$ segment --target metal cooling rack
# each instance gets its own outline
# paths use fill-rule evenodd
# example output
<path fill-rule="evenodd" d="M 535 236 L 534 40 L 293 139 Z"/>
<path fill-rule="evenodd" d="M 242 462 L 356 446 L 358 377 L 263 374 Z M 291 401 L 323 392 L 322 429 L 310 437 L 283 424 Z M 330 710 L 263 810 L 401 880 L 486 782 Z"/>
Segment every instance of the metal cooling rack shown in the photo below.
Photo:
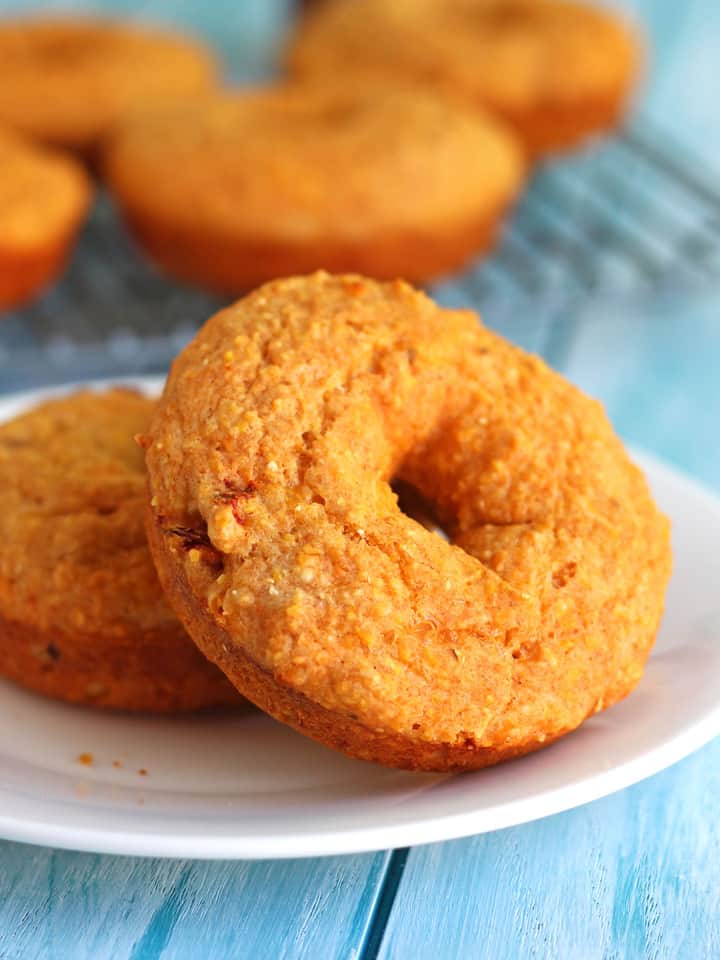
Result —
<path fill-rule="evenodd" d="M 628 294 L 670 288 L 716 285 L 720 279 L 720 188 L 703 169 L 703 164 L 646 122 L 638 122 L 600 146 L 573 157 L 546 165 L 537 173 L 519 205 L 494 255 L 446 287 L 462 289 L 480 304 L 509 295 L 513 301 L 563 300 L 576 297 Z"/>
<path fill-rule="evenodd" d="M 532 347 L 551 357 L 553 336 L 572 320 L 573 305 L 590 299 L 629 297 L 720 285 L 720 188 L 697 160 L 645 121 L 638 121 L 614 138 L 574 156 L 550 163 L 537 172 L 505 229 L 495 253 L 453 279 L 433 286 L 432 293 L 443 303 L 475 307 L 495 329 L 517 331 L 519 316 L 528 329 L 545 331 L 542 337 L 532 337 Z M 96 206 L 69 271 L 52 291 L 30 308 L 5 318 L 0 325 L 0 391 L 70 380 L 162 371 L 208 316 L 221 305 L 222 300 L 164 279 L 146 262 L 124 232 L 107 197 L 102 196 Z"/>

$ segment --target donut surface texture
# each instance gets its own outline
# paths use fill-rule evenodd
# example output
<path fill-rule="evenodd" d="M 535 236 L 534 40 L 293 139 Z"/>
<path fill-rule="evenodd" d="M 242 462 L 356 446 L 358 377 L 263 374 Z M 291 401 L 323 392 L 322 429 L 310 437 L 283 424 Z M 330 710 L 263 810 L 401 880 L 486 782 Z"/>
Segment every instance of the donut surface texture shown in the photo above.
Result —
<path fill-rule="evenodd" d="M 492 243 L 501 215 L 518 194 L 524 178 L 522 151 L 514 136 L 480 113 L 421 88 L 403 86 L 387 91 L 344 84 L 335 88 L 296 87 L 222 96 L 137 118 L 120 129 L 108 146 L 103 169 L 136 238 L 167 272 L 225 293 L 238 293 L 273 277 L 325 268 L 336 272 L 351 269 L 389 280 L 399 275 L 422 279 L 452 270 Z"/>
<path fill-rule="evenodd" d="M 412 76 L 489 109 L 513 127 L 532 155 L 573 147 L 593 133 L 615 126 L 621 117 L 640 70 L 641 48 L 638 37 L 620 15 L 570 0 L 333 0 L 314 9 L 302 20 L 286 56 L 291 74 L 302 77 L 326 78 L 334 86 L 350 73 L 379 74 L 388 79 Z"/>
<path fill-rule="evenodd" d="M 84 170 L 74 159 L 27 142 L 14 133 L 0 128 L 0 310 L 19 306 L 37 296 L 63 269 L 78 230 L 86 215 L 92 193 L 90 182 Z"/>
<path fill-rule="evenodd" d="M 0 121 L 37 139 L 81 153 L 87 159 L 94 160 L 99 143 L 126 113 L 171 100 L 180 100 L 202 93 L 216 85 L 217 65 L 209 50 L 196 41 L 168 31 L 130 25 L 119 20 L 74 16 L 16 17 L 0 20 Z"/>
<path fill-rule="evenodd" d="M 149 553 L 143 527 L 146 481 L 142 453 L 132 437 L 147 426 L 155 402 L 133 391 L 118 388 L 102 393 L 80 392 L 49 401 L 0 426 L 0 632 L 0 675 L 50 697 L 95 706 L 158 712 L 190 710 L 213 705 L 240 703 L 241 698 L 218 670 L 201 655 L 165 603 Z"/>
<path fill-rule="evenodd" d="M 473 312 L 442 309 L 409 285 L 322 274 L 273 282 L 211 318 L 174 365 L 146 441 L 152 503 L 148 518 L 149 541 L 166 594 L 195 641 L 246 696 L 279 720 L 350 755 L 404 768 L 457 770 L 481 767 L 544 746 L 627 694 L 640 680 L 660 619 L 670 566 L 669 528 L 597 402 L 589 399 L 541 362 L 482 327 Z M 390 482 L 401 480 L 432 503 L 451 543 L 401 512 Z M 204 550 L 188 550 L 187 529 Z"/>

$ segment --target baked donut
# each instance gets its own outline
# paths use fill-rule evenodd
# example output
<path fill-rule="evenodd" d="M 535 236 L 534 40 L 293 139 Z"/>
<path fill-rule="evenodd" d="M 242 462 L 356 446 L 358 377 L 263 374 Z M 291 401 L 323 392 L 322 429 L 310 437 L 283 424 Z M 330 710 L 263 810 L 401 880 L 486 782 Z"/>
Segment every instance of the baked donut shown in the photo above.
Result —
<path fill-rule="evenodd" d="M 202 93 L 216 85 L 217 67 L 211 52 L 198 42 L 171 32 L 130 25 L 125 21 L 78 16 L 41 16 L 0 19 L 0 121 L 38 139 L 79 152 L 86 158 L 93 161 L 99 142 L 125 113 L 160 102 L 179 100 Z"/>
<path fill-rule="evenodd" d="M 105 158 L 105 173 L 128 222 L 144 247 L 168 272 L 225 293 L 238 293 L 261 281 L 321 267 L 336 270 L 353 269 L 389 279 L 402 274 L 419 280 L 454 269 L 491 243 L 502 214 L 518 193 L 523 179 L 522 151 L 513 138 L 491 119 L 420 88 L 404 86 L 382 94 L 376 87 L 344 85 L 339 88 L 292 87 L 225 95 L 129 121 L 112 139 Z"/>
<path fill-rule="evenodd" d="M 83 169 L 71 158 L 28 143 L 13 133 L 0 128 L 0 310 L 20 305 L 35 296 L 61 272 L 78 230 L 85 217 L 92 193 L 89 180 Z"/>
<path fill-rule="evenodd" d="M 130 390 L 117 388 L 101 394 L 83 391 L 48 401 L 0 427 L 0 625 L 0 675 L 50 697 L 94 706 L 158 712 L 191 710 L 208 706 L 240 703 L 240 698 L 221 673 L 201 655 L 164 602 L 144 536 L 143 519 L 146 485 L 142 454 L 132 436 L 147 428 L 154 401 Z"/>
<path fill-rule="evenodd" d="M 438 86 L 472 103 L 482 104 L 512 126 L 533 155 L 573 147 L 590 135 L 617 124 L 639 72 L 641 56 L 640 40 L 619 15 L 571 0 L 336 0 L 315 8 L 302 19 L 286 56 L 291 73 L 300 77 L 327 77 L 332 85 L 342 84 L 347 73 L 371 73 L 395 79 L 409 76 Z"/>
<path fill-rule="evenodd" d="M 286 724 L 350 755 L 397 767 L 440 771 L 478 768 L 546 745 L 627 694 L 640 680 L 660 619 L 670 567 L 668 521 L 657 511 L 640 470 L 632 464 L 599 405 L 545 365 L 481 326 L 473 312 L 442 309 L 404 282 L 381 284 L 358 277 L 321 274 L 272 282 L 211 318 L 174 364 L 146 441 L 151 495 L 147 534 L 165 594 L 197 644 L 249 699 Z M 450 543 L 400 511 L 391 484 L 396 479 L 410 485 L 432 503 Z M 188 550 L 188 530 L 205 551 Z"/>

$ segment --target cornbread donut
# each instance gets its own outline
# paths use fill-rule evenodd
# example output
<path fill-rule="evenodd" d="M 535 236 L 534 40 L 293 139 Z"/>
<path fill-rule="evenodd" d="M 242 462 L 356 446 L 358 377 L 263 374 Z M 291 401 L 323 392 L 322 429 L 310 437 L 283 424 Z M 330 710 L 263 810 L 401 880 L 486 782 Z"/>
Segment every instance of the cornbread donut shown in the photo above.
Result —
<path fill-rule="evenodd" d="M 154 401 L 128 389 L 116 388 L 103 393 L 84 391 L 48 401 L 0 427 L 0 540 L 0 675 L 51 697 L 96 706 L 159 712 L 188 710 L 213 705 L 238 703 L 241 699 L 220 672 L 204 659 L 165 604 L 145 540 L 143 522 L 146 482 L 142 454 L 132 435 L 147 428 Z"/>
<path fill-rule="evenodd" d="M 61 272 L 79 228 L 87 212 L 92 192 L 88 178 L 83 169 L 71 158 L 28 143 L 15 134 L 0 128 L 0 310 L 20 305 L 35 296 Z"/>
<path fill-rule="evenodd" d="M 517 195 L 523 179 L 522 151 L 511 136 L 490 119 L 422 88 L 404 86 L 382 93 L 374 86 L 344 85 L 340 88 L 291 87 L 222 95 L 176 109 L 135 118 L 116 132 L 105 156 L 105 173 L 128 222 L 145 248 L 168 272 L 225 293 L 236 293 L 264 280 L 323 267 L 334 270 L 356 269 L 381 278 L 405 275 L 419 280 L 451 270 L 491 243 L 502 214 Z"/>
<path fill-rule="evenodd" d="M 285 724 L 353 756 L 411 769 L 454 770 L 477 768 L 544 746 L 627 694 L 639 681 L 658 626 L 670 567 L 668 525 L 598 405 L 542 363 L 481 326 L 473 312 L 444 310 L 403 282 L 381 284 L 358 277 L 321 274 L 272 282 L 211 318 L 174 365 L 145 443 L 152 498 L 147 527 L 151 549 L 168 599 L 200 648 L 248 698 Z M 390 484 L 395 479 L 411 485 L 433 504 L 451 543 L 401 512 Z M 187 529 L 205 550 L 188 550 Z"/>
<path fill-rule="evenodd" d="M 202 44 L 173 32 L 131 25 L 124 21 L 77 16 L 46 15 L 41 17 L 16 17 L 0 20 L 0 121 L 45 142 L 77 151 L 92 160 L 100 141 L 124 114 L 160 102 L 183 100 L 211 89 L 217 83 L 217 66 L 213 55 Z"/>
<path fill-rule="evenodd" d="M 573 147 L 590 135 L 616 125 L 638 76 L 642 50 L 635 32 L 619 15 L 573 0 L 362 0 L 338 0 L 318 5 L 302 19 L 286 56 L 291 73 L 300 77 L 326 77 L 335 86 L 349 73 L 376 73 L 392 79 L 410 76 L 453 92 L 469 102 L 482 104 L 512 126 L 533 155 Z"/>

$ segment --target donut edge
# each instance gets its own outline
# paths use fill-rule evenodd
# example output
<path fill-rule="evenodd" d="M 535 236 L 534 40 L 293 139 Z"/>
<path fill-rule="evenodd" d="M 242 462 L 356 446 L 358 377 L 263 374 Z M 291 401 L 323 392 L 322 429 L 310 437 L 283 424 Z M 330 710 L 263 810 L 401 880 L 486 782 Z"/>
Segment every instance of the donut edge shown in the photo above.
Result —
<path fill-rule="evenodd" d="M 569 104 L 558 101 L 547 101 L 525 110 L 513 113 L 485 106 L 515 134 L 524 147 L 531 161 L 540 162 L 555 155 L 579 149 L 594 139 L 613 132 L 621 126 L 635 85 L 635 73 L 617 85 L 615 89 L 602 98 L 588 99 Z"/>
<path fill-rule="evenodd" d="M 54 157 L 61 157 L 68 163 L 67 172 L 72 176 L 77 194 L 77 203 L 62 228 L 53 232 L 45 241 L 27 249 L 19 249 L 0 234 L 0 311 L 22 307 L 36 298 L 60 276 L 72 255 L 77 237 L 89 213 L 94 197 L 94 187 L 85 168 L 67 155 L 40 147 L 41 152 Z"/>
<path fill-rule="evenodd" d="M 75 240 L 80 227 L 82 216 L 60 239 L 33 250 L 20 252 L 4 246 L 0 236 L 0 310 L 7 310 L 24 306 L 36 298 L 60 276 L 71 256 Z"/>
<path fill-rule="evenodd" d="M 104 709 L 161 714 L 190 712 L 207 708 L 242 706 L 242 699 L 213 665 L 201 661 L 201 654 L 178 624 L 122 636 L 122 646 L 143 652 L 136 655 L 137 664 L 128 667 L 128 658 L 123 665 L 123 651 L 117 646 L 112 657 L 102 653 L 113 648 L 113 639 L 99 634 L 42 629 L 30 624 L 8 619 L 0 614 L 0 676 L 26 689 L 56 700 Z"/>
<path fill-rule="evenodd" d="M 393 280 L 400 277 L 416 283 L 434 279 L 466 266 L 471 259 L 492 249 L 507 212 L 513 205 L 519 190 L 497 204 L 483 217 L 438 231 L 430 224 L 421 230 L 395 230 L 373 235 L 357 241 L 345 241 L 329 236 L 306 241 L 289 241 L 231 233 L 224 234 L 183 227 L 148 215 L 136 202 L 132 203 L 111 184 L 127 226 L 144 252 L 167 274 L 226 295 L 237 295 L 278 277 L 313 273 L 319 269 L 334 273 L 359 273 L 380 280 Z"/>

